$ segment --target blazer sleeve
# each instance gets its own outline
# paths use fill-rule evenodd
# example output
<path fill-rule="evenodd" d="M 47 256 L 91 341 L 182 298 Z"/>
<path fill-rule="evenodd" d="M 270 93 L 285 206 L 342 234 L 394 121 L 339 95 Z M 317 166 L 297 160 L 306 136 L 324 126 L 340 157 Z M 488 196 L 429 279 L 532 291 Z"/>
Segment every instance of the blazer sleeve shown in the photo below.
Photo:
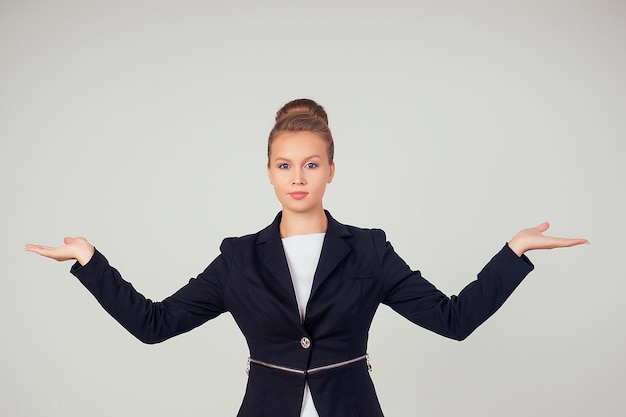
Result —
<path fill-rule="evenodd" d="M 83 266 L 77 263 L 72 266 L 71 271 L 92 294 L 107 312 L 132 334 L 144 343 L 157 343 L 190 330 L 226 311 L 224 299 L 225 284 L 229 269 L 227 257 L 223 252 L 199 275 L 172 295 L 159 302 L 152 301 L 135 290 L 131 283 L 124 280 L 121 275 L 97 249 L 91 260 Z"/>
<path fill-rule="evenodd" d="M 457 295 L 448 297 L 423 277 L 419 271 L 412 271 L 409 267 L 396 253 L 390 243 L 385 240 L 384 232 L 378 231 L 375 241 L 385 284 L 383 302 L 394 310 L 414 323 L 444 336 L 457 340 L 463 340 L 499 309 L 528 273 L 535 267 L 526 256 L 519 257 L 506 245 L 494 256 L 478 274 L 477 279 L 471 282 Z"/>

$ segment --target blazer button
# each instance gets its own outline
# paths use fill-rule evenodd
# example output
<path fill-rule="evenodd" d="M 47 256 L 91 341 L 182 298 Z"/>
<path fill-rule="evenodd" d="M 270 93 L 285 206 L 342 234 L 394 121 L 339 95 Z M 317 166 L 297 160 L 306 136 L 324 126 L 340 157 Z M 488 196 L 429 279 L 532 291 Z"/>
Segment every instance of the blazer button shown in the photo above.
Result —
<path fill-rule="evenodd" d="M 302 348 L 306 349 L 310 348 L 311 344 L 311 342 L 309 338 L 307 337 L 302 337 L 300 341 Z"/>

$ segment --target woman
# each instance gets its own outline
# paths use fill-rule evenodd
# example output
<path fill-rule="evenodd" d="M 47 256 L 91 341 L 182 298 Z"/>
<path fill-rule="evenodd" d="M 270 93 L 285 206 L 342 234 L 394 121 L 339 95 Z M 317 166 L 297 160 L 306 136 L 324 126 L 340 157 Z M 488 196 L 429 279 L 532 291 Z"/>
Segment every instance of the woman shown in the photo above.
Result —
<path fill-rule="evenodd" d="M 162 302 L 151 302 L 135 291 L 85 238 L 65 238 L 63 247 L 25 245 L 28 250 L 59 261 L 77 260 L 71 270 L 109 313 L 134 335 L 145 343 L 157 343 L 189 330 L 228 310 L 246 337 L 250 352 L 248 385 L 239 416 L 383 416 L 369 375 L 366 351 L 368 330 L 378 305 L 384 303 L 415 323 L 447 337 L 462 340 L 497 310 L 533 267 L 524 253 L 530 250 L 574 246 L 588 241 L 544 236 L 548 223 L 518 232 L 458 296 L 447 297 L 405 264 L 387 241 L 382 230 L 357 228 L 339 223 L 324 209 L 322 202 L 326 186 L 334 177 L 333 140 L 324 109 L 312 100 L 300 99 L 288 103 L 278 111 L 268 142 L 268 177 L 283 208 L 271 225 L 255 234 L 223 240 L 221 254 L 195 279 Z"/>

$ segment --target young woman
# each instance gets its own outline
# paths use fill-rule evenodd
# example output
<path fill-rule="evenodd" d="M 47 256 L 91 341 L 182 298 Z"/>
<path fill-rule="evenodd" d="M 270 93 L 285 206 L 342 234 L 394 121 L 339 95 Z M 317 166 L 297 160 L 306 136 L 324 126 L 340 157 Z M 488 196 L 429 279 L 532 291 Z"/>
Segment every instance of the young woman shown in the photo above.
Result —
<path fill-rule="evenodd" d="M 574 246 L 587 240 L 544 236 L 548 223 L 520 231 L 494 256 L 473 281 L 456 296 L 448 297 L 406 265 L 387 241 L 382 230 L 357 228 L 339 223 L 323 207 L 324 191 L 334 177 L 333 140 L 324 109 L 312 100 L 300 99 L 288 103 L 278 111 L 268 142 L 268 177 L 283 208 L 272 224 L 258 233 L 238 238 L 225 239 L 220 247 L 221 253 L 203 272 L 174 294 L 160 302 L 150 302 L 135 290 L 85 238 L 64 238 L 64 246 L 54 247 L 28 244 L 25 249 L 59 261 L 76 260 L 71 271 L 111 315 L 144 343 L 157 343 L 192 329 L 228 310 L 246 337 L 250 352 L 248 385 L 238 416 L 342 416 L 383 416 L 368 372 L 367 349 L 368 331 L 378 305 L 383 302 L 414 323 L 447 337 L 462 340 L 496 311 L 533 267 L 524 253 L 530 250 Z"/>

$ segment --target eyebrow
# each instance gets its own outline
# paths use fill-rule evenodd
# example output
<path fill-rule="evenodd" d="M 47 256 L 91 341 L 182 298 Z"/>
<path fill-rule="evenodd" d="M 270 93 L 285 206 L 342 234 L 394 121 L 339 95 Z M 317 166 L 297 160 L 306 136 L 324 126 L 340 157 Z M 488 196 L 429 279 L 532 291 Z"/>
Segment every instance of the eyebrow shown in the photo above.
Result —
<path fill-rule="evenodd" d="M 290 159 L 285 157 L 279 156 L 275 157 L 277 158 L 273 158 L 274 163 L 275 162 L 277 161 L 294 162 Z M 317 158 L 321 159 L 322 157 L 316 154 L 304 158 L 304 160 L 308 160 L 312 159 Z"/>

